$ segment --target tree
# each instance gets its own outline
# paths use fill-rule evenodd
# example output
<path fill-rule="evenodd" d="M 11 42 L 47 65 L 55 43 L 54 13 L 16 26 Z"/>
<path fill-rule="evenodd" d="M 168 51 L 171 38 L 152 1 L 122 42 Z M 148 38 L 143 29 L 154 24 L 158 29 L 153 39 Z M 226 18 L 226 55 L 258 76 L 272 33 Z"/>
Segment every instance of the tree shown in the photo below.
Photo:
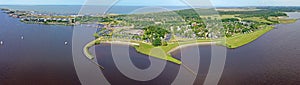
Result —
<path fill-rule="evenodd" d="M 162 45 L 161 38 L 164 38 L 167 33 L 169 33 L 169 31 L 161 27 L 157 26 L 150 26 L 143 29 L 145 31 L 143 37 L 144 40 L 150 40 L 154 46 L 160 46 Z"/>
<path fill-rule="evenodd" d="M 154 39 L 154 41 L 152 43 L 153 46 L 161 46 L 162 45 L 161 40 L 160 38 L 158 38 Z"/>
<path fill-rule="evenodd" d="M 222 19 L 222 22 L 232 22 L 239 21 L 239 19 L 235 18 L 225 18 L 227 19 Z"/>

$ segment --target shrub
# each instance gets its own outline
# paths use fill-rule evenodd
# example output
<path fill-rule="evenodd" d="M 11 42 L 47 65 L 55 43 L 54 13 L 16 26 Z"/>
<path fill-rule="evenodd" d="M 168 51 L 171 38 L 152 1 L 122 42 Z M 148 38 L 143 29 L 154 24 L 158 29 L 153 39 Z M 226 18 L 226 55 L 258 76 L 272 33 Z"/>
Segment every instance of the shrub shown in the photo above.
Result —
<path fill-rule="evenodd" d="M 169 44 L 165 41 L 163 41 L 162 44 L 162 46 L 167 46 Z"/>

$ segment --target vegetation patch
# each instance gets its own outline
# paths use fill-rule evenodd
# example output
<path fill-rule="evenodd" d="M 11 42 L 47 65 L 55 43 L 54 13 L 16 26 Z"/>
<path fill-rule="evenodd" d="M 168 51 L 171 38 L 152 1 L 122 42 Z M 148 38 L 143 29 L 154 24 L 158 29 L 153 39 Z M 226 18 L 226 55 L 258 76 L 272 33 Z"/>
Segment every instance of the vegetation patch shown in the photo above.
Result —
<path fill-rule="evenodd" d="M 167 46 L 160 46 L 156 47 L 152 45 L 145 43 L 140 43 L 140 45 L 138 46 L 133 46 L 136 48 L 137 52 L 151 56 L 157 58 L 164 60 L 166 60 L 172 62 L 176 64 L 180 64 L 182 63 L 181 61 L 177 59 L 172 57 L 170 53 L 169 55 L 167 52 L 176 47 L 180 45 L 176 44 L 170 44 Z M 158 50 L 158 49 L 164 52 L 164 55 L 160 54 L 162 55 L 158 55 L 154 53 L 151 53 L 151 50 Z"/>
<path fill-rule="evenodd" d="M 233 37 L 231 37 L 227 38 L 225 43 L 223 42 L 222 44 L 229 48 L 237 48 L 241 46 L 245 45 L 255 40 L 260 37 L 264 34 L 268 32 L 274 28 L 274 26 L 263 26 L 262 25 L 263 29 L 256 31 L 252 33 L 244 34 L 240 34 L 236 35 Z"/>

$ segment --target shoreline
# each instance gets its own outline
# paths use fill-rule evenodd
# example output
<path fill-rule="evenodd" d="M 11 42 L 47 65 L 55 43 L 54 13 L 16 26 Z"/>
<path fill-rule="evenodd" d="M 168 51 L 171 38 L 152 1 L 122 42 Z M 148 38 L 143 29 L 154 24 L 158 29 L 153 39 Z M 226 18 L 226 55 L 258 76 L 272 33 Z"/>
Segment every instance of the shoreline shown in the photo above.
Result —
<path fill-rule="evenodd" d="M 165 47 L 171 47 L 171 49 L 165 51 L 166 57 L 156 56 L 157 55 L 152 55 L 148 52 L 147 52 L 148 50 L 140 50 L 138 49 L 143 49 L 143 47 L 147 47 L 148 46 L 142 45 L 145 44 L 151 46 L 152 46 L 147 43 L 143 43 L 139 41 L 108 41 L 110 40 L 103 41 L 101 37 L 94 40 L 88 43 L 84 48 L 84 52 L 87 58 L 92 60 L 93 59 L 96 57 L 92 55 L 88 52 L 90 47 L 92 47 L 100 44 L 101 43 L 117 44 L 124 45 L 128 45 L 133 46 L 138 53 L 140 53 L 156 58 L 169 61 L 176 64 L 181 65 L 182 63 L 181 61 L 177 59 L 172 57 L 171 53 L 179 49 L 191 46 L 208 45 L 221 45 L 226 47 L 230 49 L 235 49 L 241 47 L 250 43 L 254 41 L 275 28 L 274 26 L 266 26 L 266 28 L 262 29 L 252 33 L 246 34 L 241 34 L 234 37 L 226 38 L 225 42 L 208 41 L 191 43 L 189 42 L 176 42 L 178 43 L 173 46 L 171 45 L 174 45 L 174 42 Z M 158 47 L 149 47 L 147 48 L 150 49 L 156 48 Z M 159 48 L 163 49 L 164 48 L 164 47 L 160 46 Z M 97 41 L 101 42 L 98 44 L 96 44 Z M 143 46 L 142 47 L 142 48 L 139 47 Z M 237 38 L 239 39 L 234 39 Z M 238 41 L 241 40 L 243 41 Z M 179 44 L 182 43 L 181 45 Z M 163 51 L 165 50 L 161 50 Z"/>
<path fill-rule="evenodd" d="M 135 46 L 139 46 L 141 44 L 131 42 L 119 41 L 105 41 L 100 43 L 108 44 L 112 44 L 125 45 Z"/>
<path fill-rule="evenodd" d="M 184 44 L 176 47 L 167 52 L 169 54 L 170 54 L 175 51 L 179 49 L 188 47 L 193 46 L 206 45 L 214 45 L 218 43 L 216 42 L 195 42 L 197 43 Z"/>
<path fill-rule="evenodd" d="M 198 45 L 196 46 L 203 45 L 209 45 L 216 44 L 216 42 L 198 42 L 196 43 L 190 43 L 181 45 L 171 49 L 171 50 L 166 53 L 163 53 L 166 55 L 162 58 L 160 57 L 156 57 L 150 54 L 146 54 L 137 50 L 137 48 L 134 49 L 137 51 L 137 52 L 148 56 L 151 57 L 163 60 L 165 60 L 178 65 L 181 65 L 195 76 L 197 75 L 196 73 L 187 66 L 180 61 L 182 60 L 179 60 L 173 57 L 172 56 L 170 53 L 176 50 L 187 47 L 192 46 Z M 97 38 L 99 39 L 94 40 L 91 42 L 87 44 L 87 47 L 86 45 L 84 49 L 85 51 L 85 55 L 89 58 L 91 62 L 95 64 L 100 68 L 103 70 L 104 70 L 104 67 L 100 65 L 96 62 L 95 62 L 92 60 L 96 57 L 94 56 L 93 55 L 89 53 L 89 48 L 95 46 L 99 45 L 100 44 L 95 44 L 95 42 L 100 41 L 101 41 L 102 38 Z M 140 44 L 132 42 L 116 41 L 104 41 L 100 43 L 107 44 L 105 43 L 112 44 L 125 45 L 129 45 L 133 47 L 138 46 L 140 46 Z M 155 49 L 154 47 L 153 49 Z M 161 56 L 160 54 L 159 56 Z M 95 45 L 92 45 L 93 44 Z"/>
<path fill-rule="evenodd" d="M 240 34 L 236 35 L 233 37 L 226 38 L 226 42 L 221 42 L 220 44 L 227 47 L 227 48 L 231 49 L 235 49 L 241 47 L 250 43 L 256 40 L 261 37 L 265 34 L 274 29 L 276 27 L 272 26 L 265 26 L 264 28 L 251 33 L 245 34 Z"/>
<path fill-rule="evenodd" d="M 136 43 L 137 41 L 130 42 L 129 40 L 129 42 L 125 41 L 105 41 L 101 40 L 104 38 L 99 37 L 101 38 L 98 38 L 90 42 L 83 48 L 85 56 L 89 59 L 92 60 L 96 57 L 94 56 L 89 52 L 89 48 L 94 47 L 92 46 L 97 46 L 97 45 L 106 43 L 109 44 L 127 45 L 129 45 L 135 48 L 135 50 L 139 53 L 147 55 L 150 57 L 158 58 L 159 59 L 168 61 L 176 64 L 181 65 L 182 63 L 181 61 L 171 56 L 173 55 L 169 54 L 173 52 L 176 50 L 187 47 L 191 46 L 200 45 L 207 45 L 218 44 L 215 42 L 202 42 L 190 43 L 179 45 L 177 47 L 177 44 L 174 48 L 170 45 L 171 46 L 164 46 L 167 47 L 172 47 L 168 52 L 164 51 L 165 56 L 159 55 L 155 55 L 149 54 L 151 53 L 146 51 L 148 50 L 139 50 L 139 47 L 145 47 L 145 45 L 141 45 L 141 44 L 145 44 L 149 45 L 146 43 L 144 43 L 140 42 Z M 154 49 L 158 48 L 162 50 L 163 51 L 162 47 L 152 47 L 147 49 Z M 101 43 L 96 43 L 96 42 L 100 42 Z"/>

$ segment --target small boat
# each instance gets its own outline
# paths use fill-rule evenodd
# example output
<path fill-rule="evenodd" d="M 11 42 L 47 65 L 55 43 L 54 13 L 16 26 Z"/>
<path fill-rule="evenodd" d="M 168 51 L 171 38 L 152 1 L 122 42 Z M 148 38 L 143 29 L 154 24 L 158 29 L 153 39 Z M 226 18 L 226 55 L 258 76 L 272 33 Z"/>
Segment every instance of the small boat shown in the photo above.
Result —
<path fill-rule="evenodd" d="M 65 42 L 65 45 L 69 44 L 67 43 L 69 42 Z"/>
<path fill-rule="evenodd" d="M 3 45 L 3 41 L 0 41 L 0 45 Z"/>
<path fill-rule="evenodd" d="M 24 36 L 21 36 L 22 41 L 24 38 Z"/>

